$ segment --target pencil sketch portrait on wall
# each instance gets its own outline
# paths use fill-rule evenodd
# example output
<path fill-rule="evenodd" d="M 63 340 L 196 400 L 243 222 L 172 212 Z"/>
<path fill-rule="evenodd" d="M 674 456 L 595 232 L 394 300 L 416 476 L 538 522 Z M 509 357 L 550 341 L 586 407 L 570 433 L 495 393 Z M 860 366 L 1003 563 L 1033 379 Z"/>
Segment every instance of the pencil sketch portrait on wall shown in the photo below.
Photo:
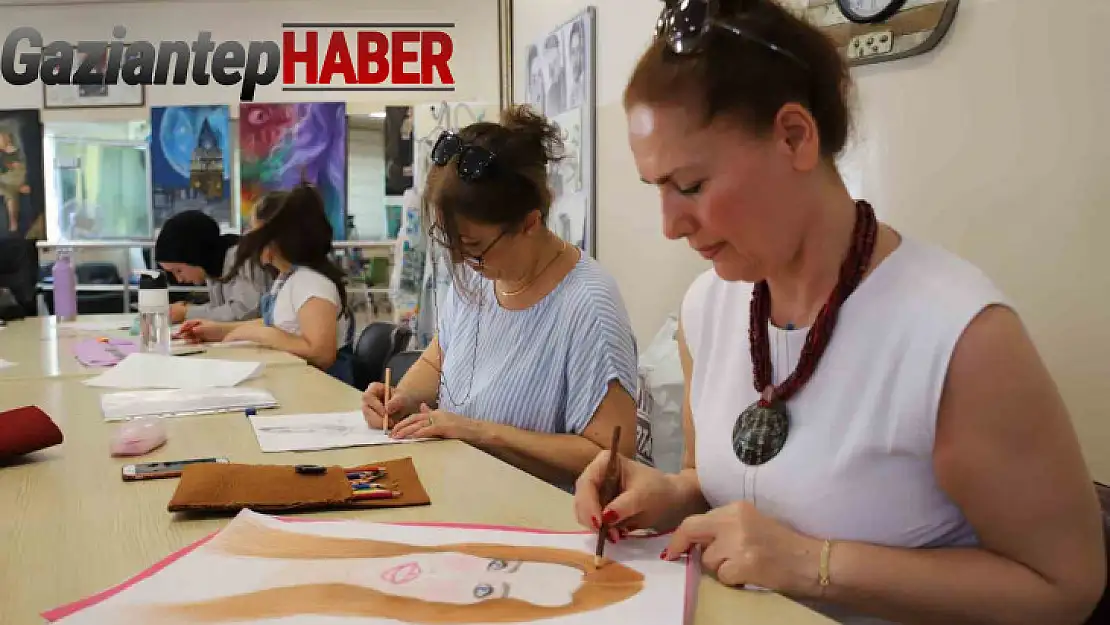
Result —
<path fill-rule="evenodd" d="M 595 56 L 595 11 L 592 6 L 581 12 L 528 45 L 525 50 L 524 85 L 523 101 L 545 115 L 559 127 L 564 144 L 564 159 L 549 166 L 548 174 L 554 200 L 549 225 L 560 236 L 592 256 L 596 255 L 595 228 L 596 195 L 595 186 L 595 125 L 596 113 L 594 60 Z"/>

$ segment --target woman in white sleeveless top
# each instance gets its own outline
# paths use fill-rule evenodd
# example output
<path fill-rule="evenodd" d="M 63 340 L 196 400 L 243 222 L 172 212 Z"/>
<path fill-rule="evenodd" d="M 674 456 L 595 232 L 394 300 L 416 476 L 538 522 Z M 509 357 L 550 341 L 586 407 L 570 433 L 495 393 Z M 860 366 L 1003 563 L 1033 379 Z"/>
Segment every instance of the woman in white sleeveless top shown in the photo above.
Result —
<path fill-rule="evenodd" d="M 676 531 L 664 558 L 675 560 L 690 552 L 725 585 L 765 587 L 798 599 L 845 623 L 980 623 L 1078 625 L 1088 617 L 1106 584 L 1099 504 L 1063 402 L 1013 308 L 982 273 L 957 257 L 876 223 L 870 204 L 852 201 L 833 164 L 848 138 L 847 71 L 835 48 L 821 33 L 767 0 L 688 0 L 664 11 L 657 39 L 640 60 L 625 93 L 631 146 L 642 178 L 660 189 L 665 235 L 686 241 L 714 265 L 690 287 L 681 309 L 681 355 L 687 382 L 685 470 L 670 476 L 624 459 L 621 494 L 606 506 L 597 495 L 609 453 L 602 453 L 577 482 L 576 515 L 585 526 L 607 525 L 612 540 L 638 528 Z"/>

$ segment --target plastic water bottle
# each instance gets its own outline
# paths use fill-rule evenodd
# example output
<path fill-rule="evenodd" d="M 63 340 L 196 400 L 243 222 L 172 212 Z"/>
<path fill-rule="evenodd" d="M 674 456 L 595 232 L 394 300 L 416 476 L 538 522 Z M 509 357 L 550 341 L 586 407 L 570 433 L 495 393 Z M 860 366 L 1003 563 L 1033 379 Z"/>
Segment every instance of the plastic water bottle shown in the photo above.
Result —
<path fill-rule="evenodd" d="M 67 249 L 58 249 L 57 258 L 52 268 L 54 307 L 55 314 L 61 321 L 71 321 L 77 318 L 77 281 L 74 267 L 71 260 L 71 252 Z"/>
<path fill-rule="evenodd" d="M 139 283 L 138 309 L 139 313 L 139 347 L 141 352 L 169 355 L 171 351 L 171 331 L 169 294 L 167 280 L 162 272 L 142 272 Z"/>

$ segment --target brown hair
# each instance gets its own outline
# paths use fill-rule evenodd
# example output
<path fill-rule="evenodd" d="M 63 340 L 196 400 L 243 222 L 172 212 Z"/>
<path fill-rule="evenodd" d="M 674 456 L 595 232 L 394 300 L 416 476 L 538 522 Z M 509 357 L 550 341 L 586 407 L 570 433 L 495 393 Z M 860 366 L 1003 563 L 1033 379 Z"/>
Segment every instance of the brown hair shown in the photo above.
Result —
<path fill-rule="evenodd" d="M 495 155 L 495 160 L 489 172 L 477 180 L 464 181 L 457 175 L 457 156 L 443 166 L 433 165 L 427 179 L 424 194 L 424 222 L 429 225 L 438 224 L 447 236 L 453 264 L 461 263 L 461 255 L 457 221 L 459 217 L 482 224 L 500 226 L 509 231 L 520 227 L 525 218 L 534 210 L 539 210 L 545 223 L 553 200 L 548 184 L 547 165 L 562 159 L 563 143 L 558 127 L 526 106 L 513 106 L 502 112 L 499 123 L 478 122 L 461 129 L 457 134 L 464 142 L 485 148 Z"/>
<path fill-rule="evenodd" d="M 626 109 L 637 103 L 677 105 L 696 108 L 707 125 L 722 116 L 731 116 L 751 132 L 761 135 L 769 131 L 779 110 L 788 102 L 806 106 L 817 122 L 822 156 L 832 159 L 846 146 L 851 126 L 849 99 L 851 80 L 847 65 L 833 42 L 824 33 L 772 0 L 719 0 L 719 18 L 791 53 L 804 65 L 762 44 L 719 27 L 713 27 L 703 37 L 700 50 L 683 56 L 673 53 L 662 38 L 657 38 L 641 57 L 625 90 L 624 103 Z"/>
<path fill-rule="evenodd" d="M 336 285 L 340 298 L 340 312 L 346 311 L 347 298 L 344 283 L 345 275 L 328 257 L 332 251 L 333 229 L 327 218 L 323 198 L 315 187 L 305 182 L 288 191 L 276 191 L 266 195 L 257 203 L 256 216 L 261 222 L 258 227 L 242 236 L 238 243 L 234 265 L 221 280 L 226 282 L 232 279 L 247 261 L 258 261 L 264 248 L 273 242 L 283 257 L 293 264 L 310 268 L 322 274 Z"/>
<path fill-rule="evenodd" d="M 505 623 L 526 622 L 598 609 L 621 602 L 637 594 L 643 587 L 643 575 L 615 561 L 595 569 L 592 554 L 557 548 L 526 547 L 492 544 L 463 544 L 420 546 L 363 539 L 324 536 L 280 530 L 252 523 L 231 524 L 209 543 L 209 548 L 233 556 L 291 559 L 387 558 L 414 554 L 452 552 L 484 558 L 559 564 L 583 571 L 583 582 L 568 605 L 549 607 L 511 598 L 495 598 L 472 604 L 448 604 L 389 594 L 365 587 L 345 584 L 317 584 L 281 587 L 192 603 L 149 606 L 151 622 L 165 622 L 176 617 L 191 623 L 212 623 L 284 617 L 307 613 L 340 616 L 379 617 L 414 623 Z"/>

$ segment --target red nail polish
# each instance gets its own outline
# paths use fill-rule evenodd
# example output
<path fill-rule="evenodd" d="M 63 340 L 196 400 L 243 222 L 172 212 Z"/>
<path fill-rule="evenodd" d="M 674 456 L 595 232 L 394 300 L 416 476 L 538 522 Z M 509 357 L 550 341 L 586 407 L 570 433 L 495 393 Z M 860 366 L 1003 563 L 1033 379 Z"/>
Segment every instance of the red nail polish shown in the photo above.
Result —
<path fill-rule="evenodd" d="M 592 527 L 595 531 L 600 529 L 600 526 L 598 520 L 596 516 L 592 517 L 591 516 L 591 521 Z"/>
<path fill-rule="evenodd" d="M 602 519 L 606 524 L 611 524 L 619 520 L 619 514 L 613 510 L 608 510 L 603 513 Z"/>
<path fill-rule="evenodd" d="M 666 549 L 664 549 L 660 554 L 660 559 L 667 560 L 668 558 L 668 553 Z"/>

